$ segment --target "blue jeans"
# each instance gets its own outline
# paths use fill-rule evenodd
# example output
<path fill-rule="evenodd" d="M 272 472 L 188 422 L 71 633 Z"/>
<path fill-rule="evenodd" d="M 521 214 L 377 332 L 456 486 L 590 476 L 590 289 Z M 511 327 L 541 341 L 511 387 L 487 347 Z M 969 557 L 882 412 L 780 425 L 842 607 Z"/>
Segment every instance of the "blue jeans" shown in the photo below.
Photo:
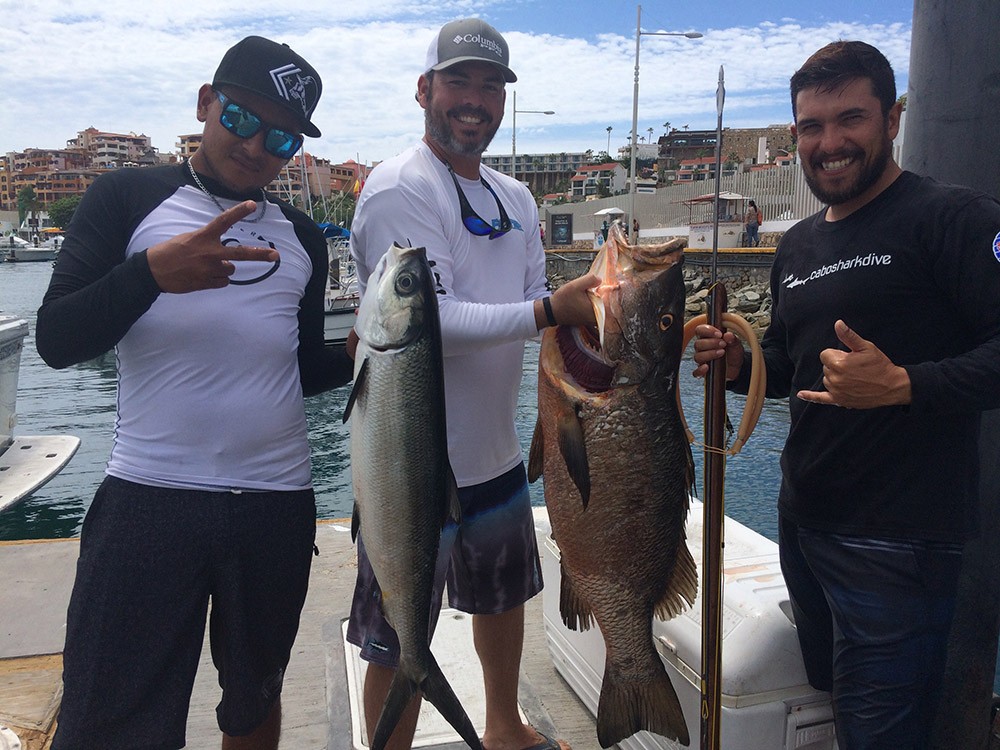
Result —
<path fill-rule="evenodd" d="M 832 692 L 838 744 L 841 750 L 908 750 L 927 747 L 940 692 L 962 554 L 961 545 L 911 540 L 871 539 L 816 531 L 800 527 L 782 517 L 779 530 L 781 565 L 788 589 L 810 685 Z"/>

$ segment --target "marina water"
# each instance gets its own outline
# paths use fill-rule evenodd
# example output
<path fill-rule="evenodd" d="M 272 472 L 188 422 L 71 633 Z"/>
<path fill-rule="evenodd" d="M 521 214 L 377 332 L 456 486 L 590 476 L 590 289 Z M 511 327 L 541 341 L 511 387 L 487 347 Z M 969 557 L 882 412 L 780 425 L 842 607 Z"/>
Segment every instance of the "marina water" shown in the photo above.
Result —
<path fill-rule="evenodd" d="M 62 472 L 28 499 L 0 514 L 0 540 L 50 539 L 78 536 L 85 513 L 102 478 L 111 449 L 115 415 L 116 375 L 114 352 L 62 371 L 51 370 L 38 356 L 34 343 L 35 318 L 52 271 L 48 262 L 0 263 L 0 312 L 26 318 L 30 328 L 22 355 L 17 402 L 18 423 L 14 435 L 71 434 L 81 438 L 80 449 Z M 777 540 L 776 498 L 780 482 L 779 455 L 788 431 L 788 402 L 767 400 L 756 429 L 740 454 L 728 460 L 725 475 L 726 514 L 773 540 Z M 350 388 L 345 387 L 305 400 L 319 519 L 349 518 L 353 507 L 349 458 L 349 428 L 341 422 Z M 535 422 L 538 343 L 528 342 L 516 423 L 526 458 Z M 681 364 L 680 385 L 687 422 L 696 436 L 702 436 L 704 383 L 690 376 L 694 364 L 688 359 Z M 737 425 L 744 405 L 743 397 L 727 394 L 730 419 Z M 702 454 L 694 449 L 699 498 L 703 474 Z M 531 486 L 533 504 L 543 505 L 542 480 Z M 1000 679 L 996 681 L 993 689 L 1000 693 Z"/>
<path fill-rule="evenodd" d="M 52 370 L 39 358 L 34 345 L 35 316 L 51 276 L 51 263 L 0 263 L 0 312 L 28 319 L 30 329 L 22 355 L 17 402 L 18 423 L 15 435 L 72 433 L 82 440 L 79 451 L 59 475 L 22 503 L 0 513 L 0 540 L 61 538 L 78 535 L 87 508 L 103 476 L 112 443 L 115 416 L 116 376 L 114 352 L 61 371 Z M 778 457 L 787 432 L 787 403 L 767 401 L 760 423 L 741 454 L 729 460 L 726 472 L 726 514 L 776 540 L 776 497 L 780 479 Z M 349 458 L 349 427 L 341 422 L 350 388 L 345 387 L 305 400 L 319 519 L 350 517 L 353 503 Z M 535 423 L 538 343 L 528 342 L 516 425 L 526 457 Z M 694 364 L 686 360 L 681 367 L 682 398 L 689 424 L 696 435 L 702 435 L 703 382 L 689 376 Z M 728 395 L 732 422 L 738 423 L 744 399 Z M 542 481 L 531 486 L 533 503 L 542 504 Z M 696 448 L 698 486 L 702 481 L 701 454 Z M 253 403 L 245 404 L 246 410 L 257 408 Z"/>

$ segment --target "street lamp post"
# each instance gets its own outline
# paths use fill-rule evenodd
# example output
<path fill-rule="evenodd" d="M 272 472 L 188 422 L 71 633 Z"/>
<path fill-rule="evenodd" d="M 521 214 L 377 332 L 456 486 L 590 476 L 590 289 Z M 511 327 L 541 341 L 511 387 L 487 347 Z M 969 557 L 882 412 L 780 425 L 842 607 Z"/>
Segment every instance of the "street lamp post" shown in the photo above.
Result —
<path fill-rule="evenodd" d="M 641 36 L 681 36 L 691 39 L 702 38 L 702 34 L 698 32 L 641 32 L 641 5 L 637 5 L 637 23 L 636 28 L 634 82 L 632 119 L 630 147 L 630 175 L 629 208 L 628 216 L 630 221 L 635 221 L 635 199 L 637 178 L 636 170 L 638 102 L 639 82 L 639 63 L 640 41 Z"/>
<path fill-rule="evenodd" d="M 516 104 L 516 89 L 513 93 L 512 114 L 512 153 L 511 174 L 516 180 L 516 115 L 519 113 L 525 113 L 549 115 L 554 115 L 556 112 L 549 110 L 544 111 L 534 110 L 518 110 Z"/>

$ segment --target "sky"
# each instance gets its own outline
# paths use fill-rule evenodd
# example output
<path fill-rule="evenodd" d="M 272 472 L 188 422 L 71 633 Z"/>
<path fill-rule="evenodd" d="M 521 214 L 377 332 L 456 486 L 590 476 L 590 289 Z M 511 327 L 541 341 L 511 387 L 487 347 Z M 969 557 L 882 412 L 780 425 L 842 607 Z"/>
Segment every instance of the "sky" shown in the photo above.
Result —
<path fill-rule="evenodd" d="M 325 86 L 314 120 L 324 135 L 306 142 L 306 151 L 334 161 L 378 162 L 400 152 L 423 136 L 423 112 L 413 98 L 429 44 L 441 25 L 456 18 L 477 16 L 494 25 L 507 39 L 518 81 L 507 86 L 507 113 L 487 154 L 510 155 L 514 134 L 518 154 L 616 150 L 628 143 L 631 129 L 638 5 L 617 0 L 351 0 L 300 1 L 228 0 L 0 0 L 0 12 L 6 31 L 0 37 L 0 75 L 8 103 L 0 111 L 0 153 L 31 148 L 62 148 L 83 129 L 148 135 L 162 153 L 175 151 L 178 136 L 202 131 L 195 117 L 196 90 L 210 79 L 226 50 L 246 35 L 257 34 L 287 43 L 317 68 Z M 648 1 L 641 9 L 637 135 L 640 141 L 662 135 L 668 122 L 674 128 L 715 129 L 717 122 L 716 94 L 721 67 L 725 82 L 724 126 L 736 128 L 789 123 L 788 78 L 814 50 L 835 39 L 861 39 L 881 48 L 896 70 L 898 93 L 906 93 L 913 0 L 840 0 L 836 2 Z M 703 33 L 701 39 L 644 34 L 658 31 Z M 513 92 L 517 103 L 516 132 L 511 131 Z M 530 110 L 553 110 L 555 115 L 535 114 Z"/>

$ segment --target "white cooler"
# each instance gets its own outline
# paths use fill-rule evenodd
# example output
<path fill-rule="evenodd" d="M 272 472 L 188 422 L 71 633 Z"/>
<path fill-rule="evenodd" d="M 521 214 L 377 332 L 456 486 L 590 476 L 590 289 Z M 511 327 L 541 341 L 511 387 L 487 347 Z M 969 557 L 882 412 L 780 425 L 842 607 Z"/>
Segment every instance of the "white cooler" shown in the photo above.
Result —
<path fill-rule="evenodd" d="M 728 750 L 830 750 L 837 748 L 829 694 L 815 690 L 807 682 L 791 614 L 786 588 L 780 571 L 777 544 L 730 518 L 726 518 L 721 697 L 721 747 Z M 545 582 L 543 605 L 547 642 L 555 666 L 592 713 L 596 715 L 605 660 L 603 637 L 597 627 L 582 633 L 565 628 L 559 612 L 559 549 L 551 536 L 546 514 L 536 512 L 536 524 L 543 533 L 542 565 Z M 652 636 L 679 698 L 694 748 L 698 746 L 700 731 L 701 595 L 689 610 L 667 622 L 654 619 Z M 649 732 L 641 732 L 618 744 L 624 750 L 672 750 L 685 746 Z M 693 500 L 687 523 L 688 546 L 701 574 L 702 504 Z"/>

